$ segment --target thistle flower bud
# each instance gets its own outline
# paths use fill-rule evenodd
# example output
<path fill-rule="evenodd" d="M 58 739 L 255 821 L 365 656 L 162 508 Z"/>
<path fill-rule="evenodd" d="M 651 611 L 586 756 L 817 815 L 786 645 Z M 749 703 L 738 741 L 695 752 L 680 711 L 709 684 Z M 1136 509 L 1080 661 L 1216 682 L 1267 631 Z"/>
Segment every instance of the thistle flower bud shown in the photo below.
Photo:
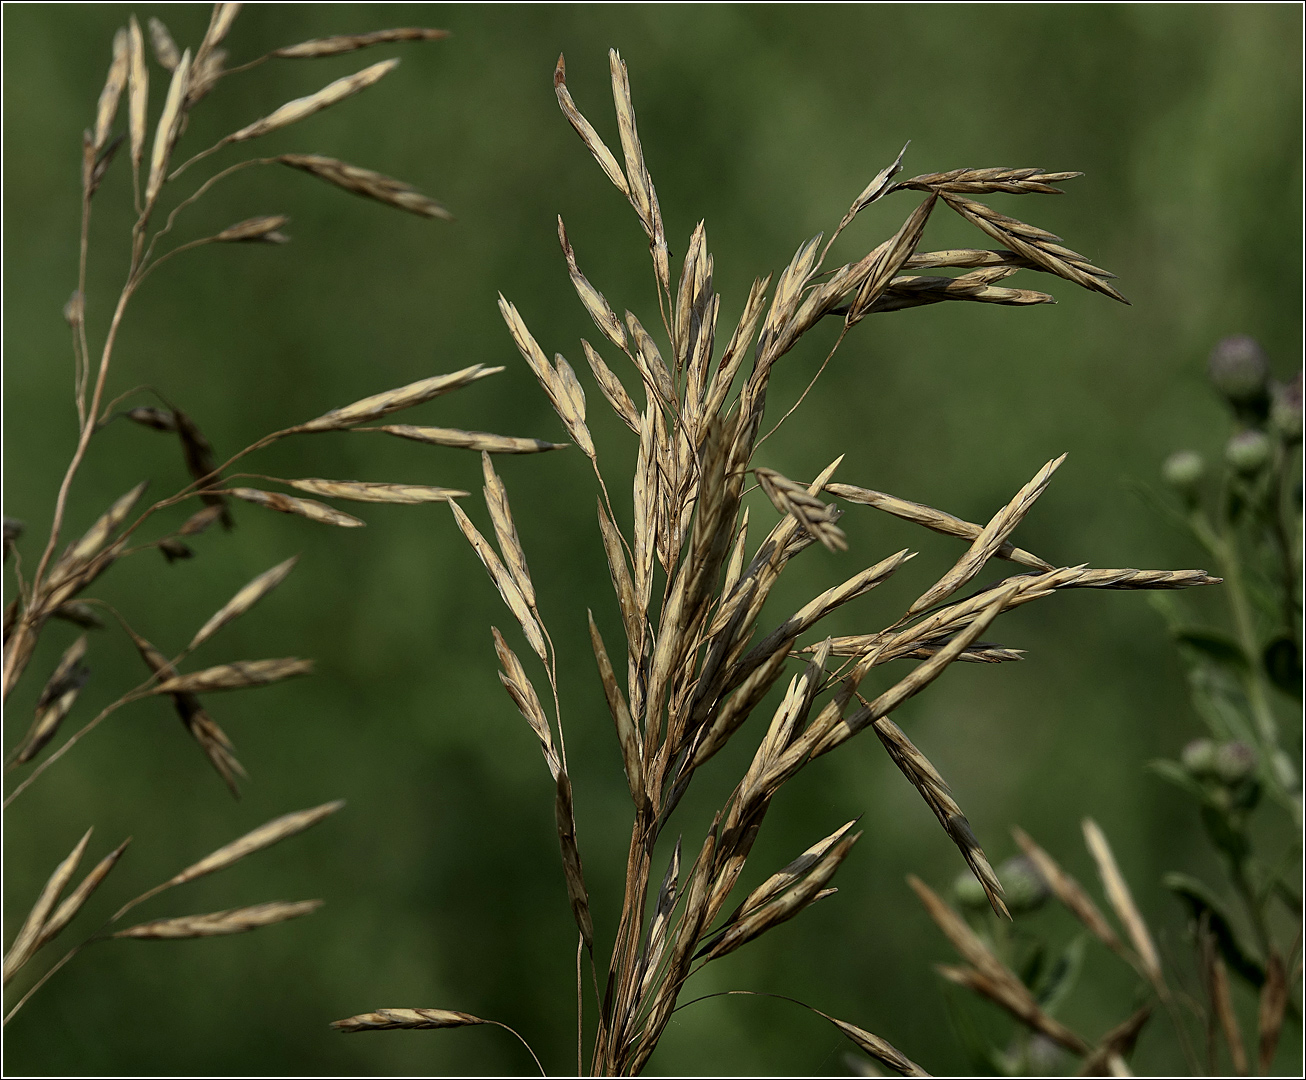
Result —
<path fill-rule="evenodd" d="M 997 874 L 1002 885 L 1007 905 L 1013 914 L 1032 911 L 1040 907 L 1050 894 L 1048 884 L 1033 862 L 1027 856 L 1021 855 L 1007 860 L 997 868 Z"/>
<path fill-rule="evenodd" d="M 989 909 L 989 902 L 986 894 L 981 884 L 969 870 L 963 870 L 954 881 L 952 889 L 955 901 L 962 907 L 974 910 Z"/>
<path fill-rule="evenodd" d="M 1244 742 L 1232 741 L 1220 745 L 1214 754 L 1214 771 L 1224 783 L 1231 786 L 1252 776 L 1257 766 L 1257 759 L 1254 750 Z"/>
<path fill-rule="evenodd" d="M 1302 371 L 1289 383 L 1273 383 L 1271 390 L 1270 426 L 1285 442 L 1294 443 L 1301 441 L 1303 429 L 1303 390 Z"/>
<path fill-rule="evenodd" d="M 1264 433 L 1254 429 L 1237 432 L 1227 443 L 1225 451 L 1226 460 L 1239 473 L 1249 476 L 1256 474 L 1268 463 L 1272 452 L 1272 446 L 1269 439 Z"/>
<path fill-rule="evenodd" d="M 1181 764 L 1190 775 L 1200 778 L 1215 774 L 1217 746 L 1210 738 L 1200 738 L 1190 741 L 1181 751 Z"/>
<path fill-rule="evenodd" d="M 1208 369 L 1210 378 L 1216 390 L 1233 405 L 1250 405 L 1264 399 L 1269 373 L 1269 363 L 1264 351 L 1254 339 L 1245 335 L 1235 335 L 1222 339 L 1210 353 Z"/>
<path fill-rule="evenodd" d="M 1167 484 L 1181 493 L 1189 494 L 1195 491 L 1205 472 L 1205 461 L 1199 453 L 1189 450 L 1182 450 L 1174 453 L 1168 457 L 1162 467 L 1162 477 Z"/>

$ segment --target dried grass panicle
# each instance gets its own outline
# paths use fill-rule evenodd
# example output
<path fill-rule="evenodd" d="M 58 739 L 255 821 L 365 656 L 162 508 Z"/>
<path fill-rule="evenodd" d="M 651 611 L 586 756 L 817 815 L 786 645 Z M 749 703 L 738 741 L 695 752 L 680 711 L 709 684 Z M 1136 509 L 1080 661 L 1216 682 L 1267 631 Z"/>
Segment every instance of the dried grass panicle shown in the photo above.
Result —
<path fill-rule="evenodd" d="M 196 420 L 157 391 L 139 387 L 118 395 L 115 366 L 117 341 L 143 281 L 181 254 L 211 243 L 283 242 L 288 214 L 257 214 L 200 239 L 175 240 L 214 184 L 237 171 L 272 163 L 294 167 L 391 207 L 430 217 L 448 217 L 442 206 L 402 181 L 315 152 L 241 160 L 189 188 L 178 180 L 212 152 L 261 136 L 344 101 L 381 79 L 397 61 L 382 61 L 279 108 L 178 165 L 194 113 L 230 74 L 273 60 L 309 60 L 390 43 L 434 41 L 445 32 L 409 27 L 327 38 L 278 49 L 238 68 L 228 66 L 226 46 L 242 4 L 215 4 L 201 42 L 183 48 L 159 19 L 148 20 L 148 38 L 135 16 L 114 35 L 108 72 L 82 143 L 80 275 L 63 314 L 72 331 L 77 441 L 54 502 L 49 531 L 31 557 L 12 561 L 17 597 L 5 612 L 3 695 L 6 700 L 25 675 L 43 633 L 61 619 L 94 631 L 117 622 L 146 663 L 146 680 L 115 685 L 117 673 L 95 665 L 96 647 L 88 636 L 61 642 L 64 657 L 40 696 L 31 728 L 6 757 L 6 773 L 16 781 L 5 797 L 6 809 L 97 725 L 127 705 L 149 696 L 165 695 L 233 795 L 244 772 L 229 738 L 206 711 L 204 695 L 213 691 L 252 688 L 309 671 L 309 661 L 291 659 L 216 664 L 198 672 L 180 672 L 181 660 L 278 586 L 295 562 L 289 559 L 251 581 L 201 626 L 186 649 L 170 657 L 139 633 L 126 615 L 94 598 L 90 588 L 121 560 L 157 548 L 170 560 L 201 554 L 193 540 L 218 521 L 231 528 L 235 499 L 325 523 L 355 527 L 363 522 L 317 501 L 246 487 L 226 488 L 232 465 L 282 438 L 308 433 L 349 430 L 472 384 L 498 370 L 480 364 L 381 393 L 255 440 L 223 461 Z M 116 418 L 176 437 L 189 478 L 185 487 L 140 509 L 142 482 L 104 511 L 75 504 L 70 495 L 105 426 Z M 120 143 L 131 174 L 129 262 L 120 296 L 88 304 L 86 270 L 91 254 L 90 216 Z M 76 860 L 61 865 L 7 959 L 7 977 L 73 920 L 122 855 L 123 847 L 109 853 L 51 915 Z M 203 936 L 249 929 L 309 912 L 314 904 L 263 905 L 210 915 L 159 921 L 118 932 L 124 937 Z M 326 497 L 397 503 L 445 501 L 464 493 L 438 486 L 294 479 L 276 482 Z M 336 803 L 271 823 L 201 862 L 160 889 L 212 872 L 265 845 L 298 832 L 338 808 Z M 422 442 L 494 452 L 524 453 L 557 448 L 552 442 L 453 429 L 391 429 Z M 78 695 L 94 666 L 111 702 L 65 738 L 59 739 L 85 698 Z M 41 986 L 94 937 L 49 967 L 6 1014 L 6 1024 Z M 74 522 L 97 514 L 89 529 L 60 552 Z M 87 326 L 87 312 L 112 308 L 105 326 Z M 6 519 L 5 559 L 22 540 Z M 159 890 L 152 890 L 121 910 L 126 911 Z M 94 336 L 99 355 L 88 350 Z"/>
<path fill-rule="evenodd" d="M 1065 456 L 1051 460 L 985 526 L 868 488 L 830 482 L 838 460 L 808 485 L 754 463 L 774 368 L 824 316 L 843 317 L 843 337 L 870 316 L 947 299 L 1018 305 L 1047 302 L 1050 295 L 998 284 L 1019 271 L 1035 268 L 1121 300 L 1108 276 L 1045 231 L 993 212 L 973 197 L 990 192 L 1049 194 L 1073 174 L 1034 169 L 969 169 L 927 174 L 893 185 L 903 155 L 870 180 L 824 247 L 820 234 L 801 242 L 766 303 L 769 276 L 755 281 L 738 324 L 715 363 L 718 310 L 706 227 L 696 226 L 674 280 L 655 190 L 638 133 L 628 72 L 614 49 L 609 64 L 622 154 L 611 151 L 571 97 L 560 57 L 553 82 L 563 114 L 620 194 L 629 200 L 649 241 L 659 310 L 644 317 L 609 299 L 583 275 L 565 227 L 557 222 L 565 272 L 586 316 L 631 363 L 647 399 L 642 410 L 608 362 L 587 340 L 581 346 L 604 400 L 637 440 L 627 531 L 602 479 L 576 373 L 560 356 L 551 364 L 517 305 L 500 296 L 500 308 L 513 342 L 599 478 L 598 524 L 626 643 L 628 675 L 623 688 L 593 616 L 589 626 L 600 686 L 613 717 L 634 815 L 626 882 L 589 1068 L 597 1075 L 638 1073 L 654 1051 L 697 956 L 704 964 L 773 929 L 832 891 L 827 884 L 856 837 L 846 825 L 752 891 L 720 922 L 772 802 L 787 779 L 869 726 L 929 806 L 1000 914 L 1006 914 L 1000 883 L 953 793 L 926 756 L 888 716 L 957 661 L 997 663 L 1020 658 L 1024 651 L 978 640 L 999 614 L 1068 587 L 1167 588 L 1210 583 L 1204 571 L 1101 571 L 1052 563 L 1017 546 L 1012 537 Z M 819 625 L 832 611 L 905 565 L 909 552 L 899 552 L 818 596 L 756 644 L 752 641 L 764 603 L 789 563 L 818 542 L 837 552 L 848 543 L 823 492 L 969 542 L 961 560 L 898 618 L 869 633 L 828 639 Z M 654 848 L 700 768 L 742 732 L 796 651 L 814 654 L 773 711 L 746 773 L 713 819 L 692 868 L 682 875 L 678 849 L 659 886 L 652 880 Z M 487 498 L 503 559 L 453 503 L 458 523 L 538 653 L 556 696 L 555 656 L 523 588 L 525 558 L 507 512 L 507 493 L 487 465 Z M 862 256 L 825 271 L 832 244 L 865 206 L 907 188 L 927 193 L 894 234 Z M 1044 1014 L 1024 986 L 990 954 L 965 938 L 971 974 L 1039 1030 L 1087 1056 L 1090 1045 Z M 588 945 L 590 915 L 583 896 L 559 716 L 556 799 L 568 891 Z M 927 221 L 946 204 L 1003 245 L 999 250 L 918 251 Z M 515 656 L 496 634 L 505 684 L 549 753 L 548 720 Z M 780 517 L 758 545 L 748 545 L 745 479 L 750 471 Z M 922 662 L 870 703 L 859 697 L 858 686 L 873 668 L 902 657 Z M 883 1041 L 835 1020 L 849 1037 L 892 1068 L 913 1076 L 921 1070 Z M 996 558 L 1026 569 L 960 600 L 952 597 Z M 958 277 L 918 275 L 932 267 L 965 271 Z M 831 656 L 855 657 L 851 666 L 827 671 Z"/>

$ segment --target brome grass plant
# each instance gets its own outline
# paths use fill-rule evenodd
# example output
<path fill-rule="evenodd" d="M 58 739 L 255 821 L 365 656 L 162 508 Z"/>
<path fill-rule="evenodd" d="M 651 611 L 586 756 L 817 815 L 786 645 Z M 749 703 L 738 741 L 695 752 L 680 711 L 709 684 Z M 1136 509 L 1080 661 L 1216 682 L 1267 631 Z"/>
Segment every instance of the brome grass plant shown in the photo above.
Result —
<path fill-rule="evenodd" d="M 377 83 L 399 63 L 397 57 L 375 63 L 290 101 L 185 158 L 187 125 L 208 96 L 262 63 L 335 57 L 379 45 L 439 40 L 445 30 L 402 28 L 316 39 L 281 47 L 243 63 L 231 63 L 227 48 L 241 4 L 215 4 L 206 32 L 196 47 L 182 49 L 156 17 L 144 29 L 135 16 L 115 35 L 109 72 L 82 143 L 79 278 L 63 313 L 71 334 L 76 437 L 45 538 L 28 545 L 21 522 L 4 519 L 4 555 L 14 583 L 4 616 L 4 698 L 30 675 L 44 636 L 58 640 L 63 651 L 47 672 L 30 722 L 8 709 L 5 812 L 10 830 L 24 818 L 23 794 L 105 721 L 133 703 L 157 697 L 172 703 L 184 729 L 234 796 L 246 774 L 227 733 L 209 711 L 210 693 L 257 688 L 311 672 L 312 662 L 294 657 L 195 663 L 197 651 L 276 589 L 293 570 L 297 556 L 284 560 L 243 585 L 182 644 L 160 649 L 152 640 L 150 596 L 125 612 L 93 595 L 101 577 L 128 558 L 162 558 L 160 564 L 195 558 L 212 528 L 232 529 L 241 505 L 250 504 L 327 525 L 354 528 L 366 522 L 319 499 L 408 505 L 448 500 L 465 492 L 424 484 L 275 477 L 232 471 L 257 452 L 290 436 L 366 432 L 490 453 L 531 453 L 554 448 L 552 443 L 455 429 L 388 423 L 392 416 L 499 372 L 480 364 L 388 389 L 273 432 L 221 460 L 193 415 L 173 403 L 186 386 L 133 386 L 119 376 L 115 345 L 135 297 L 173 258 L 212 244 L 286 244 L 286 214 L 257 214 L 213 233 L 186 239 L 187 213 L 219 183 L 246 169 L 284 165 L 349 192 L 425 218 L 449 218 L 443 206 L 401 181 L 326 155 L 295 153 L 240 158 L 198 178 L 202 162 L 340 104 Z M 22 921 L 4 957 L 6 1025 L 53 975 L 91 944 L 110 941 L 203 938 L 246 932 L 312 913 L 322 901 L 267 901 L 209 913 L 158 917 L 131 924 L 124 917 L 162 893 L 224 869 L 323 820 L 344 805 L 340 800 L 278 816 L 124 902 L 96 929 L 56 960 L 52 947 L 106 882 L 127 876 L 117 869 L 131 838 L 113 847 L 77 880 L 83 859 L 92 852 L 92 828 L 59 860 Z M 107 509 L 84 506 L 76 497 L 76 484 L 99 435 L 111 424 L 133 424 L 171 439 L 192 480 L 179 491 L 141 506 L 149 480 L 137 481 Z M 113 167 L 130 170 L 134 224 L 112 257 L 126 256 L 126 277 L 105 327 L 87 319 L 87 272 L 92 253 L 92 215 L 102 183 Z M 125 633 L 139 654 L 140 671 L 100 671 L 117 696 L 91 716 L 76 707 L 96 661 L 96 632 Z M 123 462 L 120 472 L 134 480 L 150 466 Z M 156 589 L 178 588 L 160 573 Z"/>
<path fill-rule="evenodd" d="M 534 304 L 499 301 L 510 336 L 596 479 L 598 527 L 625 645 L 606 642 L 592 611 L 587 623 L 597 674 L 621 751 L 632 821 L 620 911 L 591 910 L 558 688 L 579 674 L 562 671 L 502 480 L 488 455 L 482 456 L 487 529 L 451 500 L 452 515 L 520 628 L 531 669 L 499 628 L 491 629 L 502 683 L 537 740 L 550 775 L 565 889 L 576 924 L 576 1067 L 598 1076 L 642 1073 L 697 973 L 837 892 L 831 881 L 865 830 L 887 828 L 884 822 L 846 821 L 783 866 L 754 870 L 747 865 L 755 842 L 785 783 L 869 729 L 933 813 L 998 917 L 1010 918 L 1002 884 L 946 780 L 891 715 L 957 661 L 996 664 L 1019 660 L 1021 652 L 985 638 L 999 614 L 1067 589 L 1175 589 L 1218 582 L 1202 570 L 1098 569 L 1046 559 L 1017 545 L 1016 530 L 1050 482 L 1065 455 L 1045 463 L 984 523 L 836 478 L 839 458 L 812 479 L 795 480 L 762 452 L 766 439 L 801 406 L 805 392 L 781 415 L 767 409 L 772 373 L 822 323 L 838 327 L 813 382 L 848 335 L 870 317 L 952 301 L 1022 307 L 1052 302 L 1051 294 L 1007 283 L 1019 271 L 1033 271 L 1124 302 L 1110 275 L 1046 230 L 993 210 L 985 196 L 1055 194 L 1078 173 L 1030 168 L 964 168 L 900 178 L 907 149 L 873 177 L 830 234 L 805 239 L 779 276 L 755 279 L 737 325 L 720 327 L 706 225 L 695 228 L 679 261 L 674 257 L 638 131 L 626 65 L 614 50 L 609 59 L 621 154 L 610 149 L 571 97 L 561 57 L 553 78 L 559 106 L 608 179 L 629 202 L 648 241 L 658 307 L 637 313 L 612 304 L 587 277 L 560 218 L 558 236 L 570 283 L 601 336 L 579 343 L 597 390 L 638 444 L 630 498 L 605 472 L 587 422 L 587 396 L 575 367 L 558 352 L 552 360 L 527 326 Z M 961 557 L 902 611 L 859 635 L 821 636 L 820 621 L 909 567 L 913 552 L 878 553 L 875 561 L 776 620 L 765 603 L 791 561 L 817 545 L 844 553 L 843 508 L 861 514 L 865 506 L 963 542 Z M 682 799 L 732 740 L 756 749 L 709 823 L 682 822 Z M 357 1014 L 334 1023 L 344 1033 L 503 1023 L 421 1003 Z M 860 256 L 832 254 L 860 213 L 882 199 L 908 192 L 920 199 L 895 233 Z M 904 1047 L 807 1003 L 879 1064 L 903 1075 L 921 1075 L 928 1048 Z M 950 211 L 975 228 L 990 246 L 929 250 L 922 237 L 933 214 Z M 1115 1066 L 1126 1051 L 1118 1035 L 1073 1044 L 1089 1071 Z M 984 587 L 975 581 L 992 559 L 1014 565 L 1014 572 Z M 905 672 L 888 667 L 895 660 L 919 661 Z M 779 703 L 763 707 L 770 691 L 783 687 Z"/>

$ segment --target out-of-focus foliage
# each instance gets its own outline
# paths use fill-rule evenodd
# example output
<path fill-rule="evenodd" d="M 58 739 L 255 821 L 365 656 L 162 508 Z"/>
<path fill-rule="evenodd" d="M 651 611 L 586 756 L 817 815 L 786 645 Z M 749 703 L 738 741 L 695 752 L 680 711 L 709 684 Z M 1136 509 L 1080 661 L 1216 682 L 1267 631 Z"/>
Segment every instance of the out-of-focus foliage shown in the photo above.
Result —
<path fill-rule="evenodd" d="M 218 452 L 371 391 L 482 361 L 510 369 L 413 422 L 564 437 L 500 322 L 495 293 L 513 296 L 543 346 L 579 360 L 579 337 L 593 330 L 575 304 L 554 229 L 560 211 L 590 279 L 619 308 L 653 300 L 632 218 L 558 112 L 550 78 L 559 51 L 582 108 L 607 96 L 606 47 L 619 47 L 640 84 L 640 132 L 675 252 L 706 218 L 721 292 L 739 303 L 754 275 L 777 270 L 910 140 L 907 170 L 1027 163 L 1088 174 L 1038 219 L 1118 274 L 1129 309 L 1064 287 L 1058 305 L 1017 313 L 960 305 L 888 317 L 845 346 L 802 409 L 768 445 L 789 476 L 806 477 L 848 449 L 840 477 L 985 521 L 1039 463 L 1065 450 L 1071 456 L 1017 538 L 1049 559 L 1123 566 L 1204 566 L 1202 551 L 1129 493 L 1178 444 L 1221 455 L 1223 423 L 1198 361 L 1222 335 L 1253 333 L 1285 380 L 1300 349 L 1300 10 L 1292 6 L 330 7 L 250 6 L 229 37 L 233 63 L 317 35 L 407 24 L 449 27 L 449 41 L 388 51 L 405 59 L 386 89 L 267 138 L 269 153 L 331 149 L 438 194 L 459 219 L 451 225 L 409 220 L 298 175 L 237 177 L 193 229 L 296 207 L 290 246 L 179 257 L 143 291 L 118 349 L 120 389 L 147 382 L 189 403 Z M 196 610 L 213 610 L 255 573 L 299 550 L 300 568 L 254 621 L 225 631 L 235 653 L 315 656 L 317 676 L 223 705 L 223 720 L 253 778 L 239 807 L 200 765 L 163 704 L 118 715 L 25 796 L 41 835 L 6 834 L 6 941 L 48 871 L 44 853 L 79 837 L 93 809 L 104 833 L 138 837 L 117 873 L 149 881 L 283 809 L 344 795 L 350 807 L 280 859 L 232 869 L 267 895 L 326 897 L 315 918 L 232 939 L 104 951 L 50 984 L 5 1034 L 11 1072 L 416 1073 L 526 1071 L 525 1051 L 490 1029 L 341 1039 L 326 1021 L 382 1005 L 454 1007 L 513 1023 L 555 1069 L 574 1052 L 573 927 L 558 869 L 550 790 L 531 735 L 497 685 L 486 620 L 499 604 L 443 508 L 366 508 L 370 528 L 318 534 L 271 515 L 242 512 L 233 542 L 198 547 L 141 631 L 163 643 L 190 640 Z M 1066 596 L 1008 616 L 1004 641 L 1031 654 L 996 671 L 955 670 L 897 718 L 950 781 L 991 857 L 1015 853 L 1005 825 L 1020 820 L 1083 881 L 1093 876 L 1076 836 L 1081 815 L 1100 821 L 1164 949 L 1184 947 L 1187 915 L 1160 886 L 1163 869 L 1215 880 L 1220 869 L 1188 807 L 1143 767 L 1191 737 L 1183 668 L 1143 597 Z M 756 852 L 758 867 L 785 862 L 813 836 L 861 813 L 887 822 L 841 871 L 838 895 L 686 990 L 778 989 L 869 1027 L 936 1072 L 968 1070 L 965 1048 L 943 1037 L 945 1006 L 927 962 L 947 954 L 902 878 L 945 882 L 959 869 L 956 851 L 893 768 L 869 745 L 788 787 Z M 8 7 L 5 12 L 5 511 L 40 531 L 75 433 L 64 303 L 75 282 L 79 144 L 127 7 Z M 555 623 L 579 826 L 599 937 L 618 905 L 628 823 L 622 767 L 583 626 Z M 600 561 L 585 461 L 570 452 L 500 463 L 546 615 L 607 610 L 608 584 L 583 576 Z M 801 1073 L 837 1068 L 844 1044 L 817 1018 L 774 1000 L 730 997 L 679 1012 L 652 1062 L 653 1071 Z M 269 473 L 478 486 L 475 456 L 368 440 L 304 441 L 271 450 Z M 321 74 L 287 60 L 226 91 L 225 110 L 198 113 L 186 142 L 198 148 L 322 83 Z M 1133 976 L 1089 952 L 1066 1021 L 1095 1036 L 1115 1021 Z M 857 551 L 920 544 L 909 527 L 851 511 L 841 522 Z M 854 569 L 820 552 L 772 600 L 782 612 Z M 137 479 L 115 471 L 111 445 L 88 469 L 74 496 L 99 508 Z M 86 298 L 93 322 L 117 294 L 127 254 L 100 249 Z M 201 35 L 208 9 L 149 7 L 183 44 Z M 825 352 L 790 356 L 771 393 L 796 397 Z M 1133 1065 L 1141 1072 L 1183 1067 L 1145 1033 Z M 102 591 L 127 596 L 159 568 L 126 566 Z M 1223 610 L 1218 588 L 1188 598 L 1205 624 Z M 103 645 L 102 671 L 137 662 L 128 645 Z M 919 557 L 940 571 L 958 552 L 942 537 Z M 131 461 L 149 431 L 106 431 Z M 52 632 L 33 663 L 51 667 L 67 641 Z M 832 632 L 864 630 L 856 602 Z M 14 719 L 25 729 L 33 700 L 13 697 Z M 940 221 L 932 247 L 962 239 Z M 196 882 L 193 911 L 214 895 Z M 897 592 L 861 603 L 899 605 Z"/>

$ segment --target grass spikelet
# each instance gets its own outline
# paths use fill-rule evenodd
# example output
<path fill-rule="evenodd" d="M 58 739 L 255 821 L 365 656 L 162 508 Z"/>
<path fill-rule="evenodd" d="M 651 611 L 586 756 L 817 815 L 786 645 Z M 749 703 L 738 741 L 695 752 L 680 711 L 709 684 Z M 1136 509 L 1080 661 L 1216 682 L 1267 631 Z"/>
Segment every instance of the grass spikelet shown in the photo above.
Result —
<path fill-rule="evenodd" d="M 294 568 L 299 557 L 294 556 L 258 575 L 242 588 L 199 629 L 188 646 L 187 651 L 192 651 L 226 625 L 247 612 L 260 600 L 283 582 Z"/>
<path fill-rule="evenodd" d="M 177 675 L 162 682 L 154 688 L 153 693 L 204 693 L 261 686 L 295 676 L 309 674 L 313 666 L 313 661 L 291 658 L 228 663 L 188 674 Z"/>
<path fill-rule="evenodd" d="M 259 137 L 302 120 L 364 90 L 373 85 L 399 65 L 399 59 L 394 58 L 377 63 L 335 81 L 315 93 L 288 102 L 264 117 L 225 137 L 224 144 L 238 143 Z"/>
<path fill-rule="evenodd" d="M 18 971 L 26 964 L 39 946 L 41 934 L 54 907 L 73 876 L 89 842 L 93 829 L 88 829 L 73 850 L 57 865 L 44 886 L 4 958 L 3 969 L 3 981 L 6 986 Z"/>
<path fill-rule="evenodd" d="M 308 173 L 344 190 L 423 217 L 452 220 L 453 215 L 441 204 L 406 183 L 377 172 L 347 163 L 327 156 L 314 154 L 282 154 L 276 160 L 286 165 Z"/>
<path fill-rule="evenodd" d="M 238 487 L 223 489 L 225 493 L 240 499 L 278 512 L 299 516 L 315 522 L 343 527 L 364 527 L 366 522 L 313 500 L 303 499 L 258 489 Z"/>
<path fill-rule="evenodd" d="M 148 940 L 170 940 L 220 936 L 243 933 L 310 914 L 324 904 L 320 899 L 295 902 L 269 902 L 230 910 L 198 915 L 159 919 L 125 928 L 112 934 L 113 938 Z"/>

